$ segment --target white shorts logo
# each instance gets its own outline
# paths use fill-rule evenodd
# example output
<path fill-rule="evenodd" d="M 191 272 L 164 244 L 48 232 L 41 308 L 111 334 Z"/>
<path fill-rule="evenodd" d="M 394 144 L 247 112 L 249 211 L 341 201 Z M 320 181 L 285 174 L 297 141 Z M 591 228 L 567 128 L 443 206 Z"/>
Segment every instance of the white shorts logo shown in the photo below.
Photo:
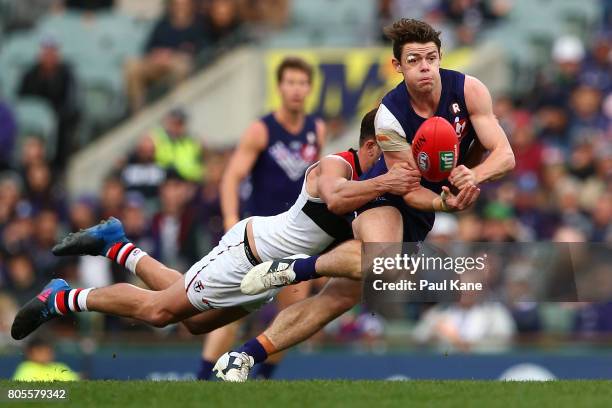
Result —
<path fill-rule="evenodd" d="M 204 289 L 204 286 L 201 280 L 197 280 L 194 285 L 194 290 L 199 293 Z"/>

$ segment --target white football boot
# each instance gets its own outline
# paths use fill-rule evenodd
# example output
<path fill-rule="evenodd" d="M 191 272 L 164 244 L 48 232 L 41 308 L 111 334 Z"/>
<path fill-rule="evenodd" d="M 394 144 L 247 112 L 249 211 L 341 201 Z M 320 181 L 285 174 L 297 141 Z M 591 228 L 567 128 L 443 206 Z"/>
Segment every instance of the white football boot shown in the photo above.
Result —
<path fill-rule="evenodd" d="M 278 288 L 290 285 L 295 281 L 296 275 L 293 269 L 293 263 L 298 259 L 308 258 L 308 255 L 299 254 L 285 258 L 264 262 L 252 268 L 242 279 L 240 288 L 242 293 L 248 295 L 254 295 L 262 293 L 274 288 Z"/>
<path fill-rule="evenodd" d="M 214 367 L 213 370 L 218 378 L 224 381 L 233 382 L 247 382 L 250 371 L 254 364 L 254 359 L 246 353 L 241 353 L 233 351 L 225 353 L 219 358 Z"/>

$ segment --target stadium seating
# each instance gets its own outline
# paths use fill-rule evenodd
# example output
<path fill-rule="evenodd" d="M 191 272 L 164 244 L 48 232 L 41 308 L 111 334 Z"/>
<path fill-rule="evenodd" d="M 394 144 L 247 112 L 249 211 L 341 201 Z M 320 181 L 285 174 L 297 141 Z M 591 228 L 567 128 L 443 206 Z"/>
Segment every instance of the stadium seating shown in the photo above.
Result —
<path fill-rule="evenodd" d="M 376 19 L 376 2 L 372 0 L 360 2 L 359 7 L 355 7 L 355 3 L 350 0 L 296 0 L 292 2 L 291 17 L 291 28 L 268 39 L 266 45 L 275 47 L 296 46 L 354 46 L 372 42 L 374 35 L 374 23 Z M 320 12 L 325 9 L 325 13 Z"/>
<path fill-rule="evenodd" d="M 33 32 L 20 33 L 13 34 L 6 39 L 0 53 L 0 84 L 3 96 L 9 100 L 14 100 L 16 96 L 19 83 L 22 74 L 34 59 L 38 49 L 38 38 Z"/>
<path fill-rule="evenodd" d="M 39 48 L 39 40 L 46 36 L 52 36 L 61 46 L 63 55 L 73 65 L 77 78 L 80 95 L 84 107 L 83 142 L 91 138 L 93 129 L 108 127 L 122 116 L 125 108 L 122 79 L 122 68 L 125 58 L 138 53 L 149 27 L 145 22 L 137 24 L 128 18 L 110 13 L 105 13 L 91 19 L 84 19 L 81 14 L 72 11 L 57 15 L 50 15 L 41 20 L 35 30 L 15 33 L 6 38 L 0 51 L 0 84 L 3 96 L 10 101 L 17 99 L 18 85 L 22 74 L 34 60 Z M 137 41 L 123 41 L 126 37 Z"/>

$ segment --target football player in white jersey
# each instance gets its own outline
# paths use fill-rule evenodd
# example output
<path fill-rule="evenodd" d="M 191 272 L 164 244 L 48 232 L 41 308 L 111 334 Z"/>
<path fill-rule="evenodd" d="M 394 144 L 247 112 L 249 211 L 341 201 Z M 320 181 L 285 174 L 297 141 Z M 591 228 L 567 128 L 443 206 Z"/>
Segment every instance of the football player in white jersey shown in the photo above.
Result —
<path fill-rule="evenodd" d="M 332 205 L 350 211 L 387 192 L 401 195 L 418 186 L 420 175 L 417 170 L 411 170 L 405 165 L 399 164 L 382 176 L 366 181 L 355 181 L 359 168 L 368 169 L 381 154 L 374 138 L 373 130 L 374 110 L 364 118 L 366 132 L 360 138 L 360 146 L 351 164 L 349 156 L 335 155 L 328 156 L 309 168 L 299 199 L 287 212 L 271 217 L 254 217 L 240 221 L 224 235 L 217 247 L 190 268 L 185 275 L 168 268 L 133 245 L 125 236 L 119 219 L 111 219 L 88 229 L 69 235 L 52 250 L 57 255 L 103 255 L 124 266 L 143 280 L 152 290 L 145 290 L 126 283 L 121 283 L 101 288 L 71 288 L 63 279 L 53 279 L 39 294 L 20 309 L 13 323 L 11 333 L 14 339 L 22 339 L 49 320 L 75 312 L 93 311 L 137 319 L 158 327 L 182 321 L 192 333 L 205 333 L 244 316 L 270 300 L 280 290 L 275 288 L 255 297 L 243 295 L 240 290 L 240 283 L 244 274 L 260 262 L 289 256 L 295 253 L 315 254 L 324 250 L 336 241 L 336 231 L 342 231 L 344 219 L 330 212 L 320 197 L 320 189 L 327 183 L 333 183 L 337 191 Z"/>

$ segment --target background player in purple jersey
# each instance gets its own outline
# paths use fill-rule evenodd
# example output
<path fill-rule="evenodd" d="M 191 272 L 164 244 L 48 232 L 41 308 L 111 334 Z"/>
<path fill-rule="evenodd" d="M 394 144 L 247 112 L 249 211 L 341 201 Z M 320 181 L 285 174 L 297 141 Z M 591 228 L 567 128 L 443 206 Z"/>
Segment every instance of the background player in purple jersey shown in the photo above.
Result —
<path fill-rule="evenodd" d="M 286 57 L 277 68 L 277 80 L 281 103 L 280 107 L 251 124 L 244 133 L 227 167 L 220 188 L 224 227 L 226 231 L 243 218 L 247 216 L 272 216 L 286 211 L 295 201 L 300 192 L 306 169 L 319 159 L 320 151 L 325 141 L 325 126 L 323 121 L 305 113 L 305 102 L 311 91 L 313 68 L 302 59 L 295 57 Z M 217 330 L 208 335 L 205 341 L 198 378 L 203 379 L 209 378 L 214 364 L 218 357 L 232 346 L 240 323 L 236 323 Z M 290 290 L 284 290 L 277 296 L 277 303 L 280 310 L 291 304 L 308 296 L 311 284 L 306 283 Z M 252 190 L 244 209 L 240 210 L 240 185 L 249 176 Z M 261 375 L 268 378 L 282 356 L 279 355 L 261 367 Z"/>

